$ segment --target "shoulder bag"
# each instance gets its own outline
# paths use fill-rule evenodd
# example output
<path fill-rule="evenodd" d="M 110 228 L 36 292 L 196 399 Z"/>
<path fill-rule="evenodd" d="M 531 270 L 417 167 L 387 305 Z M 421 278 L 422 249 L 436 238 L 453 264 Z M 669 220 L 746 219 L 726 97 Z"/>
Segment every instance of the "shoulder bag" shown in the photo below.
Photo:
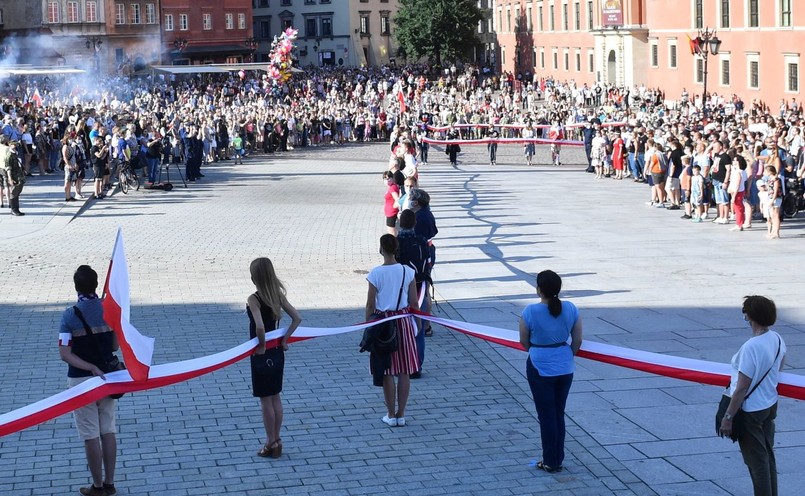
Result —
<path fill-rule="evenodd" d="M 731 401 L 731 397 L 724 393 L 721 398 L 717 412 L 715 416 L 715 427 L 716 433 L 719 437 L 723 437 L 720 432 L 721 423 L 728 407 Z M 743 411 L 741 406 L 733 418 L 733 428 L 730 437 L 735 443 L 742 433 L 744 428 L 743 423 Z M 778 336 L 778 349 L 771 366 L 766 372 L 760 380 L 745 396 L 744 401 L 752 394 L 768 375 L 773 368 L 779 355 L 781 347 L 780 339 Z"/>
<path fill-rule="evenodd" d="M 365 329 L 360 345 L 360 352 L 370 351 L 370 353 L 385 354 L 390 354 L 398 350 L 399 342 L 397 324 L 397 320 L 394 319 L 371 326 Z M 405 267 L 401 265 L 403 271 L 401 283 L 397 301 L 396 310 L 400 309 L 401 299 L 405 283 Z"/>
<path fill-rule="evenodd" d="M 111 359 L 96 365 L 105 373 L 109 373 L 120 370 L 125 370 L 126 368 L 125 364 L 119 360 L 117 356 L 113 354 Z M 82 323 L 88 336 L 90 336 L 98 352 L 98 356 L 102 359 L 103 355 L 100 344 L 88 324 L 82 313 L 76 305 L 73 308 L 76 315 Z M 118 399 L 122 397 L 124 393 L 110 395 L 111 398 Z"/>

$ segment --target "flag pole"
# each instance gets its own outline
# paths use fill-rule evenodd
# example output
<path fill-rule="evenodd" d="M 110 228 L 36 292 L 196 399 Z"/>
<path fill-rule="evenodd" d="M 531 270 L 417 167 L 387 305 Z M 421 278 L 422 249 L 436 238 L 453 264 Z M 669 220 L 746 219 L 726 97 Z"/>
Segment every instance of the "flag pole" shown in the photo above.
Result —
<path fill-rule="evenodd" d="M 104 286 L 102 292 L 102 298 L 106 298 L 109 283 L 111 275 L 111 271 L 116 249 L 117 249 L 118 243 L 122 233 L 122 228 L 118 226 L 118 229 L 112 253 L 109 262 L 107 273 L 105 280 Z"/>

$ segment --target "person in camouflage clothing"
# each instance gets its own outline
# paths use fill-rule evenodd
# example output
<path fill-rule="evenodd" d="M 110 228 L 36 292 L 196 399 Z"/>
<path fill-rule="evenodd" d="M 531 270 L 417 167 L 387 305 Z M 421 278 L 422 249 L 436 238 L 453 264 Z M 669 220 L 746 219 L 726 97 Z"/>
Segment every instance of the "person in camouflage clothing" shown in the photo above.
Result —
<path fill-rule="evenodd" d="M 19 197 L 25 183 L 25 172 L 20 161 L 16 148 L 18 143 L 14 142 L 10 142 L 7 136 L 4 135 L 0 137 L 0 173 L 3 177 L 0 185 L 7 184 L 10 189 L 9 202 L 12 215 L 17 216 L 22 216 L 25 214 L 19 211 Z"/>

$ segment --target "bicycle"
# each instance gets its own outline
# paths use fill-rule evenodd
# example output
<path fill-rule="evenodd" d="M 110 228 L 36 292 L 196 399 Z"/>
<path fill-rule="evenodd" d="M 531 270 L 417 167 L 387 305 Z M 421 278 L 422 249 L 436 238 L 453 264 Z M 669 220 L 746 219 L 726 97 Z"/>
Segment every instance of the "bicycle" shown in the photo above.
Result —
<path fill-rule="evenodd" d="M 140 187 L 140 181 L 135 171 L 133 170 L 129 161 L 125 161 L 121 166 L 119 174 L 119 182 L 122 193 L 127 194 L 132 187 L 136 192 Z"/>

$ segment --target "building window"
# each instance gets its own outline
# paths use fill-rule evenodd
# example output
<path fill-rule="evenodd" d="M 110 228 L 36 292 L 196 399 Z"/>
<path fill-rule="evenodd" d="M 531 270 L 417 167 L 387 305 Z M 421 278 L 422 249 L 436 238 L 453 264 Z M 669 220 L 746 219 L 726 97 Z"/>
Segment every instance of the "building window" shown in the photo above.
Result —
<path fill-rule="evenodd" d="M 507 8 L 506 14 L 507 18 L 507 32 L 512 32 L 512 27 L 511 10 Z"/>
<path fill-rule="evenodd" d="M 674 43 L 669 46 L 669 67 L 675 69 L 677 68 L 677 47 L 676 43 Z"/>
<path fill-rule="evenodd" d="M 576 53 L 575 61 L 576 71 L 577 72 L 581 72 L 581 55 L 580 53 Z"/>
<path fill-rule="evenodd" d="M 725 59 L 721 61 L 721 69 L 720 73 L 721 85 L 728 86 L 730 85 L 730 59 Z"/>
<path fill-rule="evenodd" d="M 721 0 L 720 4 L 721 12 L 721 28 L 730 28 L 730 0 Z"/>
<path fill-rule="evenodd" d="M 545 54 L 543 50 L 541 48 L 540 53 L 540 67 L 543 69 L 545 69 Z"/>
<path fill-rule="evenodd" d="M 798 63 L 787 63 L 787 85 L 786 90 L 789 92 L 799 92 L 798 77 Z"/>
<path fill-rule="evenodd" d="M 321 36 L 333 36 L 332 25 L 332 18 L 328 17 L 323 17 L 321 20 Z"/>
<path fill-rule="evenodd" d="M 484 33 L 483 32 L 483 20 L 481 20 L 478 25 L 477 32 L 480 34 Z"/>
<path fill-rule="evenodd" d="M 526 20 L 527 28 L 529 32 L 533 31 L 532 6 L 528 4 L 527 9 Z"/>
<path fill-rule="evenodd" d="M 141 13 L 139 4 L 130 4 L 130 16 L 131 24 L 141 24 Z"/>
<path fill-rule="evenodd" d="M 695 79 L 696 83 L 702 84 L 704 80 L 704 64 L 703 59 L 699 57 L 700 58 L 696 58 L 696 72 Z"/>
<path fill-rule="evenodd" d="M 259 27 L 260 37 L 264 39 L 268 39 L 271 38 L 270 33 L 270 21 L 260 21 L 259 23 Z"/>
<path fill-rule="evenodd" d="M 269 0 L 258 0 L 258 8 L 268 8 L 269 6 Z"/>
<path fill-rule="evenodd" d="M 180 24 L 179 29 L 182 31 L 187 31 L 189 28 L 188 19 L 188 15 L 186 14 L 180 14 L 179 18 Z"/>
<path fill-rule="evenodd" d="M 575 2 L 574 7 L 574 28 L 577 32 L 578 31 L 580 30 L 580 4 Z"/>
<path fill-rule="evenodd" d="M 317 18 L 307 18 L 305 24 L 306 31 L 305 33 L 306 37 L 317 37 Z"/>
<path fill-rule="evenodd" d="M 504 46 L 501 46 L 501 63 L 505 65 L 506 63 L 506 51 Z"/>
<path fill-rule="evenodd" d="M 791 0 L 780 0 L 780 27 L 791 27 L 791 16 Z"/>
<path fill-rule="evenodd" d="M 86 22 L 93 23 L 97 22 L 97 2 L 94 0 L 89 0 L 91 1 L 86 1 L 85 6 L 85 14 Z"/>
<path fill-rule="evenodd" d="M 246 14 L 244 13 L 239 13 L 238 16 L 238 29 L 243 30 L 247 29 L 246 28 Z"/>
<path fill-rule="evenodd" d="M 564 68 L 566 72 L 569 71 L 569 53 L 565 52 L 564 55 Z"/>
<path fill-rule="evenodd" d="M 749 11 L 748 13 L 749 17 L 749 27 L 759 27 L 759 0 L 749 0 Z"/>
<path fill-rule="evenodd" d="M 116 25 L 122 25 L 126 23 L 125 5 L 121 3 L 115 3 L 116 10 L 115 21 Z"/>
<path fill-rule="evenodd" d="M 594 73 L 594 53 L 589 51 L 588 56 L 588 70 L 590 73 Z"/>
<path fill-rule="evenodd" d="M 230 30 L 234 29 L 234 17 L 232 13 L 226 13 L 225 16 L 225 29 Z"/>
<path fill-rule="evenodd" d="M 156 20 L 156 15 L 155 6 L 152 2 L 145 5 L 145 10 L 146 24 L 155 24 Z"/>
<path fill-rule="evenodd" d="M 67 1 L 66 12 L 66 22 L 71 23 L 79 23 L 78 1 Z"/>
<path fill-rule="evenodd" d="M 293 28 L 293 22 L 292 18 L 290 19 L 282 19 L 281 23 L 282 25 L 282 30 L 285 31 L 285 30 Z"/>
<path fill-rule="evenodd" d="M 281 5 L 284 6 L 290 6 L 292 5 L 292 1 L 290 0 L 281 0 Z"/>
<path fill-rule="evenodd" d="M 588 1 L 587 6 L 588 24 L 588 28 L 589 30 L 593 30 L 594 26 L 593 15 L 593 3 L 592 1 Z"/>
<path fill-rule="evenodd" d="M 360 34 L 363 35 L 368 35 L 369 33 L 369 15 L 367 14 L 361 14 L 360 19 Z"/>
<path fill-rule="evenodd" d="M 566 31 L 570 30 L 569 29 L 569 22 L 568 9 L 568 5 L 563 3 L 562 7 L 563 11 L 562 15 L 563 19 L 563 29 Z"/>
<path fill-rule="evenodd" d="M 543 12 L 543 7 L 539 5 L 538 10 L 538 29 L 541 33 L 542 32 L 544 31 Z"/>
<path fill-rule="evenodd" d="M 165 31 L 173 31 L 174 29 L 174 19 L 172 14 L 165 14 L 164 19 L 164 27 Z"/>
<path fill-rule="evenodd" d="M 749 82 L 748 87 L 755 89 L 759 88 L 759 60 L 751 60 L 749 63 Z"/>
<path fill-rule="evenodd" d="M 391 34 L 390 29 L 390 19 L 388 14 L 383 14 L 380 19 L 381 35 L 388 36 Z M 483 25 L 479 23 L 479 27 Z"/>
<path fill-rule="evenodd" d="M 695 21 L 694 27 L 697 29 L 703 29 L 703 0 L 695 0 L 694 13 L 694 23 Z"/>
<path fill-rule="evenodd" d="M 202 18 L 202 24 L 203 30 L 212 30 L 212 18 L 211 13 L 203 13 Z"/>
<path fill-rule="evenodd" d="M 554 70 L 558 70 L 558 53 L 554 52 L 553 55 L 553 68 Z"/>
<path fill-rule="evenodd" d="M 58 2 L 52 1 L 47 3 L 47 13 L 48 23 L 52 23 L 54 24 L 60 22 L 59 15 L 59 6 Z"/>
<path fill-rule="evenodd" d="M 658 62 L 658 46 L 656 43 L 652 43 L 651 46 L 651 66 L 654 67 L 658 67 L 659 63 Z"/>
<path fill-rule="evenodd" d="M 551 31 L 555 31 L 555 6 L 550 4 L 549 9 L 549 30 Z"/>

